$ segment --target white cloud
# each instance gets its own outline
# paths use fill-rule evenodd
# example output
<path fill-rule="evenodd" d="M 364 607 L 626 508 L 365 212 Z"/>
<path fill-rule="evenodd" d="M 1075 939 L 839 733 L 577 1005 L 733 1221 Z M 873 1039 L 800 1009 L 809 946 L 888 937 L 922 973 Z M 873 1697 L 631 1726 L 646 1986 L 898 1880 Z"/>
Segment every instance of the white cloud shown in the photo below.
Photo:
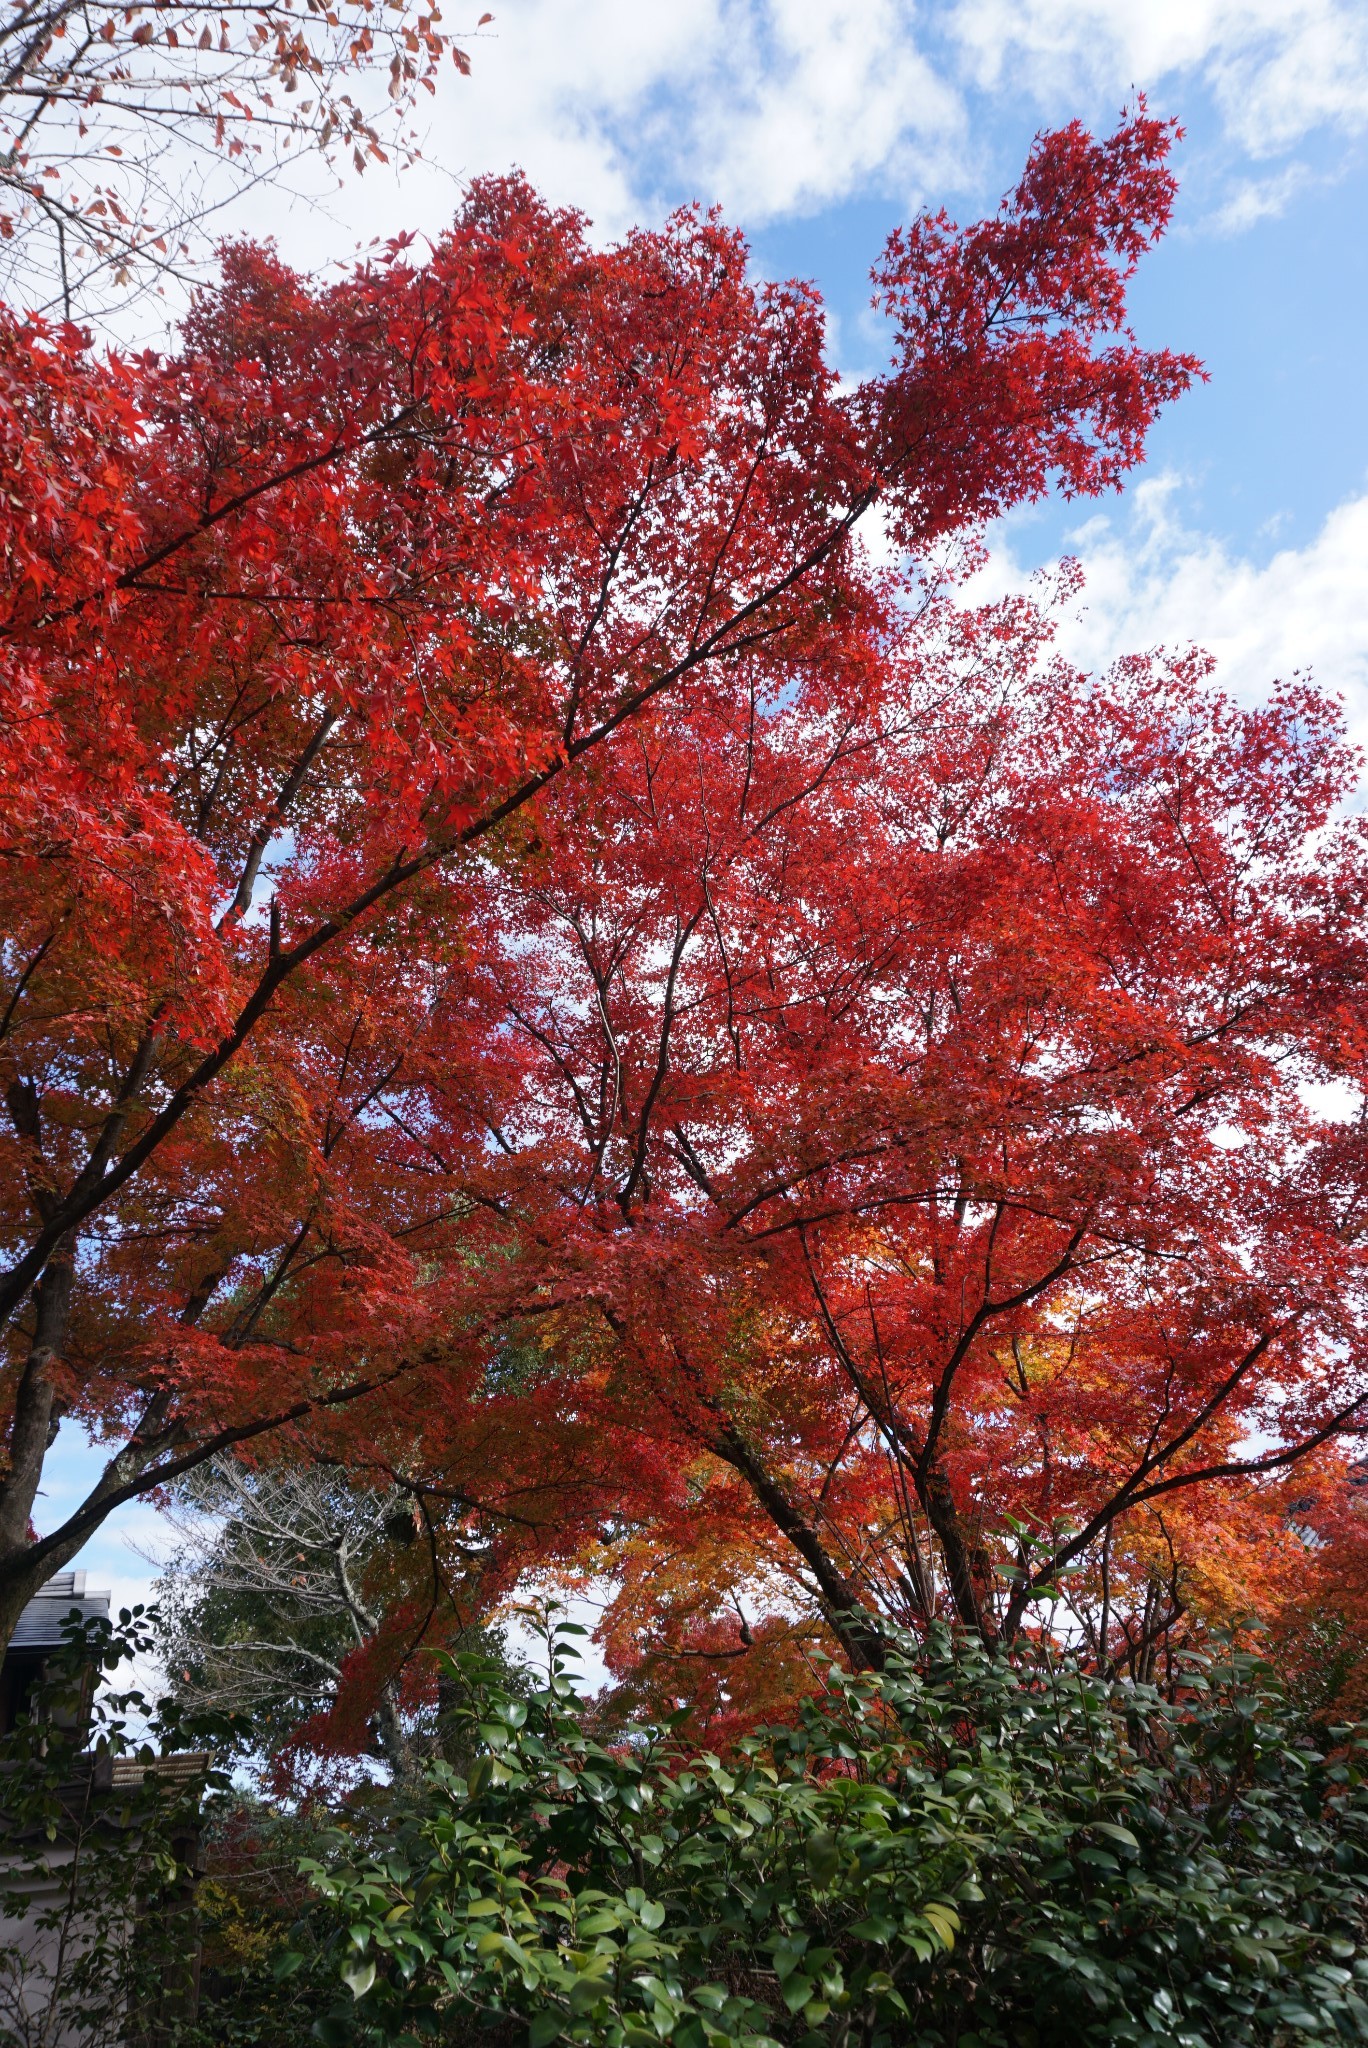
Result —
<path fill-rule="evenodd" d="M 732 216 L 753 223 L 819 209 L 855 192 L 888 191 L 909 204 L 956 179 L 967 121 L 960 91 L 919 50 L 908 0 L 673 0 L 668 8 L 624 0 L 504 0 L 490 29 L 469 41 L 473 77 L 447 76 L 434 109 L 424 167 L 395 178 L 374 170 L 347 182 L 328 209 L 337 221 L 335 254 L 345 254 L 359 235 L 438 229 L 454 207 L 459 179 L 520 166 L 551 200 L 585 209 L 605 237 L 685 196 L 723 203 Z M 285 207 L 275 194 L 260 201 L 257 226 L 270 228 L 296 260 L 317 262 L 321 223 L 314 206 Z"/>
<path fill-rule="evenodd" d="M 753 219 L 800 211 L 875 188 L 905 195 L 955 175 L 965 113 L 954 83 L 939 74 L 913 42 L 911 9 L 894 0 L 772 0 L 767 7 L 729 7 L 726 47 L 714 53 L 687 147 L 697 174 L 726 204 Z"/>
<path fill-rule="evenodd" d="M 1180 77 L 1199 77 L 1209 86 L 1231 136 L 1253 157 L 1283 150 L 1323 123 L 1358 131 L 1368 123 L 1368 12 L 1359 0 L 957 0 L 953 27 L 972 74 L 983 89 L 1025 88 L 1048 105 L 1160 85 Z"/>
<path fill-rule="evenodd" d="M 682 196 L 717 202 L 750 223 L 818 211 L 852 194 L 886 193 L 909 209 L 927 195 L 971 188 L 981 204 L 986 130 L 972 94 L 1028 99 L 1046 120 L 1077 112 L 1108 119 L 1136 86 L 1171 95 L 1198 81 L 1209 87 L 1239 153 L 1258 158 L 1283 151 L 1324 123 L 1352 130 L 1368 124 L 1368 8 L 1359 0 L 938 0 L 678 0 L 500 0 L 492 26 L 469 40 L 473 77 L 447 76 L 434 106 L 425 167 L 396 178 L 374 170 L 347 182 L 330 207 L 337 226 L 330 233 L 316 210 L 264 194 L 254 214 L 300 262 L 348 253 L 355 240 L 405 227 L 435 232 L 451 214 L 461 178 L 520 165 L 550 199 L 586 209 L 606 237 Z M 1238 184 L 1217 221 L 1229 231 L 1283 208 L 1303 176 L 1296 170 Z"/>
<path fill-rule="evenodd" d="M 1175 509 L 1178 481 L 1171 477 L 1146 480 L 1133 491 L 1128 516 L 1094 516 L 1070 540 L 1087 578 L 1082 598 L 1061 626 L 1060 648 L 1072 661 L 1097 670 L 1121 654 L 1163 646 L 1175 651 L 1197 644 L 1215 655 L 1220 686 L 1249 702 L 1265 697 L 1272 682 L 1309 670 L 1320 688 L 1343 697 L 1352 736 L 1368 746 L 1368 492 L 1337 507 L 1306 546 L 1283 548 L 1261 565 L 1230 550 L 1222 541 L 1185 528 Z M 1013 550 L 1010 534 L 1001 537 L 990 562 L 972 587 L 983 594 L 1024 583 L 1028 569 Z"/>
<path fill-rule="evenodd" d="M 1271 176 L 1241 179 L 1235 184 L 1222 204 L 1208 218 L 1206 225 L 1217 234 L 1237 234 L 1255 225 L 1261 220 L 1279 217 L 1293 200 L 1313 182 L 1311 173 L 1304 164 L 1293 162 Z"/>

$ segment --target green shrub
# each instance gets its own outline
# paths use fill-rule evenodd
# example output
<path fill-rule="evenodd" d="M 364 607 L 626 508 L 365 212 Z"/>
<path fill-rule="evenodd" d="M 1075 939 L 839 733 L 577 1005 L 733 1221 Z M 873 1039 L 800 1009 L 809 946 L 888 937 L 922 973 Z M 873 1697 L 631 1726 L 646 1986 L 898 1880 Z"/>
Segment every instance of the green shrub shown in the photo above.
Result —
<path fill-rule="evenodd" d="M 1239 2043 L 1368 2042 L 1368 1806 L 1364 1731 L 1332 1730 L 1333 1749 L 1315 1748 L 1266 1667 L 1246 1658 L 1190 1671 L 1178 1705 L 1145 1688 L 1098 1682 L 1044 1651 L 999 1660 L 950 1633 L 894 1647 L 884 1673 L 854 1678 L 834 1669 L 792 1727 L 761 1732 L 730 1759 L 685 1753 L 669 1732 L 605 1744 L 588 1734 L 566 1676 L 564 1630 L 557 1632 L 549 1685 L 528 1700 L 489 1690 L 476 1714 L 479 1755 L 467 1777 L 440 1763 L 383 1833 L 337 1832 L 309 1870 L 334 1919 L 330 1968 L 341 1995 L 313 2028 L 325 2045 L 514 2042 L 709 2048 L 709 2044 L 1083 2048 L 1222 2048 Z M 282 1978 L 317 1966 L 289 1952 L 276 1963 Z"/>

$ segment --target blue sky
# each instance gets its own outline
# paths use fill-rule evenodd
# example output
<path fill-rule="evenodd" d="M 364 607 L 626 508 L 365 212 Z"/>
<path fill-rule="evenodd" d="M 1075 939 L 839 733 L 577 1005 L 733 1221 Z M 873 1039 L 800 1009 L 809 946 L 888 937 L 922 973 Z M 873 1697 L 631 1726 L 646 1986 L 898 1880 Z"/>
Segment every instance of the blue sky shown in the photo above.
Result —
<path fill-rule="evenodd" d="M 1196 350 L 1212 375 L 1160 424 L 1147 466 L 1120 501 L 1024 514 L 995 536 L 994 582 L 1010 581 L 1069 550 L 1089 574 L 1083 613 L 1064 634 L 1067 649 L 1089 665 L 1155 642 L 1210 645 L 1229 687 L 1247 697 L 1301 666 L 1344 695 L 1354 733 L 1368 742 L 1368 391 L 1362 339 L 1368 314 L 1368 7 L 1358 0 L 805 0 L 495 0 L 495 20 L 467 39 L 473 76 L 451 80 L 435 107 L 424 169 L 350 182 L 321 209 L 271 209 L 261 221 L 301 263 L 348 251 L 370 235 L 440 227 L 463 175 L 519 164 L 553 200 L 582 207 L 605 238 L 689 198 L 718 203 L 750 232 L 758 264 L 770 274 L 815 277 L 831 308 L 835 353 L 851 373 L 875 366 L 879 335 L 868 314 L 867 270 L 889 228 L 927 202 L 973 218 L 1013 183 L 1036 129 L 1072 117 L 1107 126 L 1135 90 L 1184 125 L 1175 227 L 1137 279 L 1134 320 L 1143 338 Z"/>
<path fill-rule="evenodd" d="M 1177 158 L 1183 183 L 1173 231 L 1137 279 L 1133 310 L 1141 338 L 1197 351 L 1212 380 L 1172 409 L 1153 438 L 1149 462 L 1120 500 L 1020 514 L 994 535 L 989 584 L 1012 582 L 1066 551 L 1080 556 L 1087 579 L 1082 611 L 1065 629 L 1067 649 L 1089 665 L 1155 643 L 1209 645 L 1229 688 L 1250 699 L 1300 667 L 1343 696 L 1354 736 L 1368 740 L 1368 7 L 1358 0 L 778 0 L 493 0 L 496 20 L 467 39 L 474 75 L 450 80 L 434 107 L 425 164 L 398 179 L 374 173 L 309 207 L 262 199 L 244 222 L 306 268 L 396 229 L 438 230 L 465 175 L 519 164 L 554 201 L 583 207 L 605 238 L 690 198 L 719 203 L 748 230 L 765 272 L 815 278 L 830 305 L 837 360 L 851 373 L 876 365 L 879 335 L 867 315 L 867 269 L 889 228 L 928 201 L 971 219 L 1013 182 L 1036 129 L 1073 116 L 1107 126 L 1135 89 L 1187 130 Z M 155 1542 L 151 1509 L 128 1509 L 80 1559 L 125 1597 L 146 1582 L 147 1568 L 124 1541 Z M 63 1432 L 37 1519 L 48 1526 L 95 1462 L 71 1431 Z"/>

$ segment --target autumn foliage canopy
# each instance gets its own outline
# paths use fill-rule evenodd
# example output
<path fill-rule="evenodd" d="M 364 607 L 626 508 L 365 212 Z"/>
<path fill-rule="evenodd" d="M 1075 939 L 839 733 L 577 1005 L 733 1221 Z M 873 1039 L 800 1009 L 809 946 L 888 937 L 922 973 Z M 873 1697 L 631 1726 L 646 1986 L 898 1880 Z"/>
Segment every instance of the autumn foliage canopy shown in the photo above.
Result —
<path fill-rule="evenodd" d="M 1220 697 L 1203 658 L 1142 656 L 1087 678 L 1051 652 L 1051 594 L 975 605 L 957 581 L 983 521 L 1054 488 L 1085 496 L 1117 485 L 1198 366 L 1127 332 L 1125 281 L 1168 217 L 1168 130 L 1141 111 L 1102 143 L 1073 126 L 1042 138 L 1001 212 L 969 229 L 933 216 L 892 237 L 874 275 L 894 350 L 888 372 L 851 390 L 832 371 L 815 292 L 754 282 L 740 237 L 696 210 L 604 250 L 515 179 L 479 183 L 430 254 L 401 241 L 338 286 L 313 286 L 258 247 L 230 248 L 171 356 L 103 356 L 72 328 L 7 317 L 0 332 L 4 677 L 0 759 L 6 1479 L 0 1497 L 0 1610 L 6 1623 L 119 1500 L 166 1485 L 224 1447 L 325 1457 L 414 1499 L 415 1526 L 379 1659 L 402 1657 L 444 1611 L 469 1618 L 537 1568 L 609 1581 L 608 1656 L 622 1677 L 718 1716 L 780 1696 L 814 1633 L 877 1665 L 880 1614 L 915 1627 L 950 1613 L 990 1641 L 1043 1625 L 1066 1601 L 1099 1664 L 1147 1672 L 1175 1629 L 1241 1611 L 1296 1568 L 1299 1522 L 1342 1493 L 1343 1439 L 1364 1403 L 1363 1127 L 1341 1113 L 1365 1074 L 1365 837 L 1338 809 L 1356 771 L 1333 706 L 1300 684 L 1248 712 Z M 64 1413 L 109 1441 L 104 1478 L 61 1527 L 32 1530 L 45 1448 Z"/>

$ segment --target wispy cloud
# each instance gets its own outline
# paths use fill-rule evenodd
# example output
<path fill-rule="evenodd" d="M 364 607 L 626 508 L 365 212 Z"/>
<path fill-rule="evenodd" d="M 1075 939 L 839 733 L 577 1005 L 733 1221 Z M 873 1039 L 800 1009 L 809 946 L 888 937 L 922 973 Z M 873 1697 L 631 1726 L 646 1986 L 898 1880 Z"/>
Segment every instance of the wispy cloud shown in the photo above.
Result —
<path fill-rule="evenodd" d="M 920 48 L 911 7 L 902 0 L 680 0 L 665 8 L 623 0 L 505 0 L 488 32 L 473 44 L 474 77 L 448 80 L 434 119 L 428 151 L 434 171 L 403 181 L 407 205 L 423 214 L 450 206 L 449 185 L 435 170 L 461 175 L 519 165 L 549 197 L 581 206 L 608 235 L 683 195 L 716 201 L 751 222 L 816 211 L 854 192 L 879 189 L 914 198 L 954 177 L 964 145 L 966 114 L 960 87 Z M 346 197 L 349 220 L 365 214 L 383 192 L 392 210 L 393 190 L 382 175 Z"/>
<path fill-rule="evenodd" d="M 1307 165 L 1295 161 L 1271 176 L 1238 179 L 1224 200 L 1201 224 L 1209 231 L 1219 234 L 1236 234 L 1244 232 L 1262 220 L 1280 217 L 1294 200 L 1316 181 Z"/>
<path fill-rule="evenodd" d="M 1182 482 L 1171 476 L 1149 479 L 1136 488 L 1127 512 L 1091 518 L 1071 539 L 1086 576 L 1083 596 L 1063 622 L 1059 643 L 1068 657 L 1089 670 L 1103 669 L 1119 655 L 1163 646 L 1175 651 L 1197 644 L 1216 656 L 1220 686 L 1249 702 L 1262 700 L 1273 682 L 1309 671 L 1321 688 L 1343 698 L 1352 735 L 1368 746 L 1368 492 L 1337 506 L 1306 546 L 1282 548 L 1261 564 L 1186 526 L 1177 510 Z M 985 594 L 1024 583 L 1028 566 L 1005 533 L 973 588 Z"/>
<path fill-rule="evenodd" d="M 927 196 L 970 190 L 980 204 L 1004 172 L 991 147 L 995 104 L 1008 102 L 1049 120 L 1069 112 L 1107 119 L 1137 86 L 1176 97 L 1193 85 L 1210 94 L 1219 111 L 1234 184 L 1216 224 L 1233 231 L 1287 205 L 1305 174 L 1298 165 L 1251 177 L 1250 162 L 1285 153 L 1316 128 L 1352 132 L 1368 127 L 1368 10 L 1361 0 L 992 0 L 678 0 L 665 7 L 623 0 L 499 0 L 493 24 L 472 42 L 473 78 L 448 77 L 433 111 L 428 167 L 395 180 L 373 171 L 337 198 L 339 254 L 353 235 L 439 228 L 451 212 L 459 179 L 519 165 L 550 198 L 584 208 L 605 237 L 685 196 L 719 202 L 751 224 L 817 213 L 853 194 L 885 193 L 909 208 Z M 292 220 L 273 198 L 270 224 L 289 247 L 319 240 L 320 215 L 302 206 Z"/>
<path fill-rule="evenodd" d="M 1026 89 L 1047 105 L 1184 79 L 1199 79 L 1210 90 L 1230 136 L 1250 156 L 1280 153 L 1315 128 L 1330 125 L 1357 132 L 1368 126 L 1368 13 L 1359 0 L 954 0 L 952 26 L 970 72 L 983 90 Z"/>

